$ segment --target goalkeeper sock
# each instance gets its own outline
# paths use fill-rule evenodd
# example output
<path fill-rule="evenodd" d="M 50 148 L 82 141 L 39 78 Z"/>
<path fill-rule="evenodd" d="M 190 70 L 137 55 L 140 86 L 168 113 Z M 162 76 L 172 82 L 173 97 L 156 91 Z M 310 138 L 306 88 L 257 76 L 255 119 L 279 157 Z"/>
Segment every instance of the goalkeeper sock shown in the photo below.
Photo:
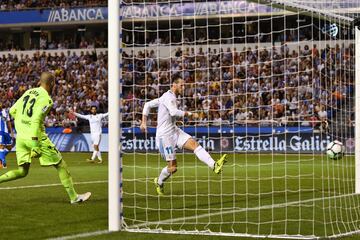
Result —
<path fill-rule="evenodd" d="M 98 153 L 98 151 L 94 151 L 92 155 L 91 160 L 95 160 L 96 157 Z"/>
<path fill-rule="evenodd" d="M 28 167 L 19 166 L 17 170 L 15 170 L 9 171 L 4 174 L 0 176 L 0 183 L 6 182 L 22 178 L 26 176 L 27 176 L 29 169 Z"/>
<path fill-rule="evenodd" d="M 161 187 L 165 181 L 169 178 L 171 174 L 168 171 L 167 167 L 164 167 L 161 172 L 158 179 L 158 183 Z"/>
<path fill-rule="evenodd" d="M 97 155 L 98 158 L 101 162 L 102 160 L 102 158 L 100 150 L 99 152 L 98 150 Z"/>
<path fill-rule="evenodd" d="M 210 155 L 202 146 L 198 146 L 194 151 L 195 155 L 203 162 L 209 166 L 209 168 L 213 169 L 214 167 L 215 162 Z"/>
<path fill-rule="evenodd" d="M 64 160 L 60 160 L 62 161 L 57 165 L 55 165 L 55 167 L 58 172 L 59 177 L 61 182 L 65 189 L 71 201 L 73 201 L 77 199 L 77 194 L 75 190 L 73 185 L 73 181 L 67 166 Z"/>

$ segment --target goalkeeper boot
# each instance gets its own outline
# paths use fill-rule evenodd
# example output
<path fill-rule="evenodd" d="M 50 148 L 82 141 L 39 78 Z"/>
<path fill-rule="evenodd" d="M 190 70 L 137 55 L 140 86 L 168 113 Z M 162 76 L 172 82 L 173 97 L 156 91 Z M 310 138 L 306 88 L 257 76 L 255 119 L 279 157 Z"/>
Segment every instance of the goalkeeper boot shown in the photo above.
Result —
<path fill-rule="evenodd" d="M 87 201 L 90 197 L 91 196 L 91 192 L 89 192 L 82 194 L 78 194 L 77 198 L 75 200 L 71 200 L 71 204 L 75 204 L 80 203 Z"/>
<path fill-rule="evenodd" d="M 223 154 L 225 155 L 222 155 L 220 159 L 215 162 L 214 169 L 213 171 L 217 174 L 220 174 L 222 171 L 223 166 L 227 161 L 227 154 Z"/>
<path fill-rule="evenodd" d="M 164 187 L 163 185 L 159 185 L 158 182 L 158 178 L 155 178 L 154 181 L 156 187 L 156 191 L 159 196 L 163 196 L 164 194 Z"/>

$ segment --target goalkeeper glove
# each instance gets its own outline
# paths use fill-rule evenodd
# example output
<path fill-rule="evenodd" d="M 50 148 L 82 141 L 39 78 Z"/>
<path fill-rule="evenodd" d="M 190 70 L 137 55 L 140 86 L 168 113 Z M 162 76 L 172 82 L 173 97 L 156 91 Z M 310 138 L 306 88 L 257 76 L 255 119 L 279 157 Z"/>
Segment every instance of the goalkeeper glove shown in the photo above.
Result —
<path fill-rule="evenodd" d="M 40 145 L 38 139 L 39 138 L 32 138 L 32 140 L 30 144 L 31 146 L 31 150 L 30 157 L 33 158 L 39 158 L 41 155 Z"/>

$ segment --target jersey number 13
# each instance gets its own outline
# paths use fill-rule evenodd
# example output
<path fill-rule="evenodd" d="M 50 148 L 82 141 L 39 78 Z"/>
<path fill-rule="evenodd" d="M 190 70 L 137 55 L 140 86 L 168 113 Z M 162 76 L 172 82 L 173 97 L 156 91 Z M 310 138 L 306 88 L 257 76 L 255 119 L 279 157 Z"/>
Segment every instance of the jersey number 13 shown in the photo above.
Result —
<path fill-rule="evenodd" d="M 23 103 L 23 109 L 22 114 L 25 114 L 26 113 L 28 117 L 32 117 L 33 113 L 33 108 L 35 104 L 36 100 L 35 98 L 34 98 L 29 101 L 30 97 L 29 95 L 28 95 L 23 98 L 24 105 Z"/>

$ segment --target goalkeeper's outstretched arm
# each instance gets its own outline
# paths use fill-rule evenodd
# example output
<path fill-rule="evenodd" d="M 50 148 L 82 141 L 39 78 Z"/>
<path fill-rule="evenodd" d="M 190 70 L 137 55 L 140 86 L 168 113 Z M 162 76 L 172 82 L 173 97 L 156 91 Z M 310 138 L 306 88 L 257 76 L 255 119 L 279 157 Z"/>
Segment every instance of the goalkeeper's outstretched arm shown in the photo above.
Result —
<path fill-rule="evenodd" d="M 147 130 L 147 117 L 149 114 L 151 109 L 159 106 L 159 98 L 157 98 L 145 103 L 144 106 L 142 114 L 142 121 L 140 127 L 140 128 L 142 132 L 146 132 Z"/>

